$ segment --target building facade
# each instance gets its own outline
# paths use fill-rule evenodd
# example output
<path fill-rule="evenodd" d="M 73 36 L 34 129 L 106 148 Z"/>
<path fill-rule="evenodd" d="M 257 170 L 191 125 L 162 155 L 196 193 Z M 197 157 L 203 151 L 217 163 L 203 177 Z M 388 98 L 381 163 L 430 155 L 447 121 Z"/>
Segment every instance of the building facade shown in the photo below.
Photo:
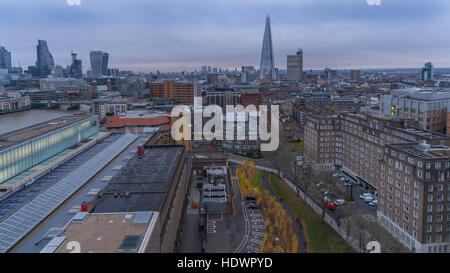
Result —
<path fill-rule="evenodd" d="M 264 34 L 261 54 L 260 71 L 260 80 L 267 81 L 271 81 L 276 79 L 275 69 L 274 64 L 274 59 L 272 41 L 270 22 L 270 17 L 267 15 L 265 25 L 265 30 Z"/>
<path fill-rule="evenodd" d="M 4 134 L 0 138 L 0 184 L 22 172 L 36 165 L 52 156 L 93 135 L 98 132 L 98 118 L 95 116 L 66 116 Z"/>
<path fill-rule="evenodd" d="M 297 51 L 296 55 L 287 55 L 287 80 L 291 82 L 299 82 L 303 80 L 302 78 L 303 72 L 303 50 L 301 49 Z"/>
<path fill-rule="evenodd" d="M 196 84 L 191 82 L 178 82 L 171 80 L 165 80 L 162 82 L 152 82 L 150 85 L 150 96 L 154 98 L 165 98 L 173 100 L 180 104 L 188 105 L 192 105 L 194 102 L 194 98 L 196 91 Z"/>

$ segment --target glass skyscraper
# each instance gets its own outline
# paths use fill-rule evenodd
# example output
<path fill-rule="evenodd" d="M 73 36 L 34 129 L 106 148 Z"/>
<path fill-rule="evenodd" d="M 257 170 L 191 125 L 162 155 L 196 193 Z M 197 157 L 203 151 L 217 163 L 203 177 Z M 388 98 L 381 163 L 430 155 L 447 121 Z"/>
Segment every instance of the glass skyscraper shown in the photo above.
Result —
<path fill-rule="evenodd" d="M 36 66 L 38 70 L 41 77 L 45 77 L 49 75 L 54 68 L 54 61 L 52 56 L 48 49 L 47 42 L 44 40 L 38 40 L 37 51 L 37 59 Z"/>
<path fill-rule="evenodd" d="M 262 50 L 261 54 L 260 73 L 260 80 L 266 80 L 270 81 L 275 79 L 276 77 L 274 66 L 274 62 L 272 42 L 270 23 L 270 17 L 268 16 L 266 17 L 265 30 L 263 40 Z"/>
<path fill-rule="evenodd" d="M 8 51 L 5 47 L 1 46 L 0 47 L 0 68 L 11 68 L 11 52 Z"/>
<path fill-rule="evenodd" d="M 90 57 L 91 71 L 93 76 L 99 76 L 106 75 L 107 73 L 109 55 L 108 53 L 100 51 L 91 51 L 90 53 Z"/>

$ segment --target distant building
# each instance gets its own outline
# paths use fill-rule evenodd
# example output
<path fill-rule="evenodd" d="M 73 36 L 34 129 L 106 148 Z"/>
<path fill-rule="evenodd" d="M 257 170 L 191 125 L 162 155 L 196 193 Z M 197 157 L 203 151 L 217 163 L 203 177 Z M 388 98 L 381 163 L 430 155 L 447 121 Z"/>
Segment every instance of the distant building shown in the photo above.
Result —
<path fill-rule="evenodd" d="M 361 71 L 359 70 L 351 70 L 350 73 L 350 80 L 353 81 L 360 81 L 361 79 Z"/>
<path fill-rule="evenodd" d="M 196 94 L 196 84 L 189 82 L 177 82 L 173 80 L 163 80 L 165 81 L 152 82 L 150 85 L 150 96 L 153 98 L 165 98 L 173 100 L 180 104 L 188 105 L 192 105 L 194 102 L 194 97 Z"/>
<path fill-rule="evenodd" d="M 26 110 L 31 108 L 31 100 L 29 96 L 22 96 L 19 94 L 15 95 L 17 96 L 12 96 L 8 95 L 3 97 L 0 93 L 0 114 Z"/>
<path fill-rule="evenodd" d="M 11 52 L 8 51 L 5 47 L 1 46 L 0 47 L 0 68 L 11 68 Z"/>
<path fill-rule="evenodd" d="M 241 71 L 241 83 L 245 84 L 251 82 L 255 81 L 258 78 L 256 69 L 252 66 L 242 66 Z"/>
<path fill-rule="evenodd" d="M 127 99 L 126 98 L 114 97 L 108 97 L 106 98 L 101 98 L 93 99 L 91 102 L 91 108 L 98 117 L 101 121 L 105 116 L 109 115 L 111 116 L 126 112 L 128 107 Z"/>
<path fill-rule="evenodd" d="M 381 99 L 381 110 L 383 114 L 387 116 L 404 117 L 412 118 L 418 121 L 419 127 L 425 130 L 429 130 L 435 132 L 446 133 L 450 133 L 449 128 L 447 128 L 448 122 L 448 118 L 447 113 L 449 112 L 450 102 L 450 92 L 446 89 L 430 89 L 411 88 L 405 89 L 392 90 L 389 95 L 383 95 Z"/>
<path fill-rule="evenodd" d="M 46 77 L 53 71 L 54 67 L 54 62 L 53 57 L 50 52 L 48 48 L 47 41 L 43 40 L 38 40 L 37 51 L 37 58 L 36 67 L 40 77 Z"/>
<path fill-rule="evenodd" d="M 324 72 L 324 76 L 327 80 L 331 80 L 330 81 L 339 79 L 339 74 L 338 70 L 333 70 L 329 68 L 325 68 Z"/>
<path fill-rule="evenodd" d="M 91 70 L 92 76 L 97 77 L 105 75 L 107 75 L 107 71 L 109 56 L 109 54 L 101 51 L 91 51 L 90 54 L 90 58 Z"/>
<path fill-rule="evenodd" d="M 422 69 L 421 77 L 422 81 L 426 81 L 433 80 L 434 78 L 434 73 L 433 66 L 431 62 L 427 62 L 423 68 Z"/>
<path fill-rule="evenodd" d="M 296 55 L 287 55 L 287 80 L 291 82 L 299 82 L 303 80 L 302 78 L 303 70 L 303 50 L 301 49 L 297 51 Z"/>
<path fill-rule="evenodd" d="M 77 56 L 76 52 L 71 54 L 72 58 L 72 63 L 70 67 L 70 76 L 75 77 L 77 78 L 82 77 L 82 60 L 78 59 L 77 60 Z"/>
<path fill-rule="evenodd" d="M 274 59 L 272 41 L 270 22 L 270 18 L 268 15 L 266 18 L 265 29 L 261 54 L 260 71 L 260 80 L 269 81 L 275 80 L 276 76 L 274 64 Z"/>

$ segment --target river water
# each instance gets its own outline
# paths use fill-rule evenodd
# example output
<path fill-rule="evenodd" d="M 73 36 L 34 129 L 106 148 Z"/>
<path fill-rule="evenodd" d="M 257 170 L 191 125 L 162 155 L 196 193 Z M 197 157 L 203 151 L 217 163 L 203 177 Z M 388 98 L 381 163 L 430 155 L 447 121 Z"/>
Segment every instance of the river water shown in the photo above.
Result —
<path fill-rule="evenodd" d="M 81 110 L 67 111 L 52 109 L 33 109 L 26 111 L 4 114 L 0 114 L 0 135 L 15 130 L 30 126 L 39 123 L 47 121 L 52 119 L 71 114 L 77 111 L 84 111 L 89 110 L 89 107 L 85 108 L 84 109 L 83 104 Z"/>

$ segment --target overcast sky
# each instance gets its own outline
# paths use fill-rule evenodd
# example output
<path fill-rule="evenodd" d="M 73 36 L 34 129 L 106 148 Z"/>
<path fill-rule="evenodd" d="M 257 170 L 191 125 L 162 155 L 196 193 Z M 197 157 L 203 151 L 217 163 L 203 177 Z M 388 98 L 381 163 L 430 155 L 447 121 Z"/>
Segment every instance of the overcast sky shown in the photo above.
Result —
<path fill-rule="evenodd" d="M 450 0 L 381 0 L 381 5 L 370 5 L 366 2 L 376 2 L 380 0 L 81 0 L 80 6 L 69 6 L 65 0 L 1 0 L 0 11 L 0 44 L 11 51 L 14 66 L 19 59 L 23 67 L 35 64 L 37 39 L 46 39 L 56 64 L 65 66 L 70 63 L 70 51 L 75 50 L 83 61 L 83 71 L 89 69 L 88 53 L 92 50 L 103 50 L 110 54 L 110 67 L 138 71 L 175 71 L 199 69 L 202 64 L 232 68 L 247 65 L 259 66 L 266 13 L 270 14 L 275 62 L 277 67 L 285 69 L 287 54 L 294 54 L 297 48 L 304 49 L 304 65 L 306 69 L 339 68 L 367 68 L 420 67 L 429 60 L 437 67 L 450 67 Z"/>

